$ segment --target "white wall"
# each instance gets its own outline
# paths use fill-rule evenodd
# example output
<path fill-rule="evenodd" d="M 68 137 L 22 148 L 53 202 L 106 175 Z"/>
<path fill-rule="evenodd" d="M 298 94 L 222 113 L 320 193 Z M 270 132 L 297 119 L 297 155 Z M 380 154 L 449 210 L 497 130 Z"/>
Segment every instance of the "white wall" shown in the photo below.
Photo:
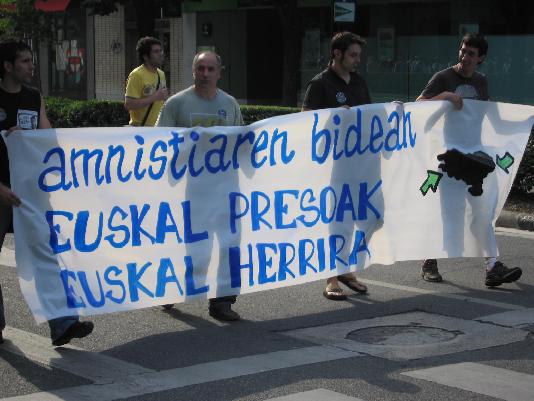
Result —
<path fill-rule="evenodd" d="M 125 74 L 125 58 L 124 43 L 125 45 L 124 11 L 123 6 L 119 6 L 119 10 L 112 14 L 105 16 L 95 16 L 94 20 L 95 42 L 95 96 L 97 99 L 118 100 L 124 100 L 126 75 Z"/>

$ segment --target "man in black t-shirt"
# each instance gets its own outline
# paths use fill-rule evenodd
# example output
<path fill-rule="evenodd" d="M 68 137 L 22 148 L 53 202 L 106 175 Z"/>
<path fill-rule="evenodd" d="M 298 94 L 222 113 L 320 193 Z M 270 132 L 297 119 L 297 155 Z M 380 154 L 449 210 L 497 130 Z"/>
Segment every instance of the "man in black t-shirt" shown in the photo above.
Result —
<path fill-rule="evenodd" d="M 467 33 L 462 39 L 460 45 L 458 63 L 451 67 L 435 74 L 423 90 L 417 101 L 430 100 L 446 100 L 451 102 L 458 111 L 463 108 L 463 99 L 489 100 L 487 78 L 475 69 L 484 61 L 489 47 L 484 35 Z M 494 257 L 485 258 L 486 270 L 485 286 L 490 287 L 498 286 L 504 283 L 509 283 L 518 280 L 522 274 L 520 267 L 508 268 Z M 442 282 L 442 277 L 438 270 L 437 261 L 433 259 L 427 259 L 423 261 L 421 273 L 424 280 L 432 282 Z M 450 225 L 455 222 L 443 222 Z"/>
<path fill-rule="evenodd" d="M 366 44 L 365 40 L 357 35 L 346 31 L 336 34 L 332 39 L 330 49 L 330 59 L 328 67 L 312 79 L 308 85 L 302 107 L 302 111 L 329 108 L 343 107 L 347 108 L 372 103 L 366 83 L 357 71 L 363 46 Z M 339 285 L 340 281 L 355 292 L 362 293 L 367 293 L 367 287 L 356 279 L 356 275 L 352 273 L 341 275 L 327 279 L 327 285 L 323 293 L 326 298 L 332 300 L 345 300 L 347 296 Z"/>
<path fill-rule="evenodd" d="M 11 41 L 5 41 L 0 44 L 0 130 L 12 134 L 16 131 L 24 129 L 52 128 L 46 114 L 44 102 L 38 90 L 26 85 L 31 82 L 34 70 L 33 57 L 30 47 L 23 42 Z M 6 234 L 12 222 L 12 206 L 18 207 L 22 204 L 21 200 L 10 188 L 10 177 L 7 149 L 2 138 L 0 138 L 0 252 Z M 83 338 L 93 331 L 93 322 L 80 322 L 77 316 L 66 316 L 48 321 L 50 327 L 52 344 L 56 346 L 67 344 L 73 338 Z M 2 331 L 5 327 L 5 320 L 2 295 L 0 287 L 0 343 L 3 342 Z"/>

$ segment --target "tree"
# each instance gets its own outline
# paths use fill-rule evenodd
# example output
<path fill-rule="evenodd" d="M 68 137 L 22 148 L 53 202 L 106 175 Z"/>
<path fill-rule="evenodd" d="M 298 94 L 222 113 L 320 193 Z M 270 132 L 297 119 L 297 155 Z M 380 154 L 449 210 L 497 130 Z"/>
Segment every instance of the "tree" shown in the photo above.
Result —
<path fill-rule="evenodd" d="M 136 11 L 138 34 L 139 37 L 148 36 L 154 36 L 155 20 L 160 17 L 160 9 L 163 8 L 165 9 L 181 7 L 181 1 L 177 0 L 82 0 L 82 7 L 88 8 L 90 15 L 100 15 L 102 16 L 110 14 L 118 10 L 118 5 L 132 4 Z"/>
<path fill-rule="evenodd" d="M 50 38 L 52 34 L 50 29 L 51 21 L 50 16 L 46 13 L 35 8 L 35 0 L 0 0 L 0 38 L 14 37 L 24 39 L 30 39 L 37 42 L 41 40 L 46 40 Z"/>
<path fill-rule="evenodd" d="M 33 50 L 34 56 L 37 60 L 39 44 L 47 41 L 52 37 L 51 24 L 51 17 L 46 13 L 35 8 L 35 0 L 0 0 L 0 40 L 11 38 L 16 38 L 26 40 Z M 35 80 L 34 84 L 41 89 L 41 84 L 40 69 L 36 69 Z"/>

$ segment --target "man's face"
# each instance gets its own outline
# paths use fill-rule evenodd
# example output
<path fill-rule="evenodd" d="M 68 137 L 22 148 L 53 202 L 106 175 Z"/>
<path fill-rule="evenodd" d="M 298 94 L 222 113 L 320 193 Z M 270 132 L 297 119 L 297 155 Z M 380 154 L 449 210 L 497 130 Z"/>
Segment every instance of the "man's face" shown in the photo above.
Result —
<path fill-rule="evenodd" d="M 17 52 L 17 56 L 13 64 L 6 62 L 6 72 L 10 74 L 17 82 L 27 84 L 31 83 L 35 67 L 33 62 L 32 53 L 26 49 L 25 51 Z"/>
<path fill-rule="evenodd" d="M 470 75 L 474 73 L 479 63 L 480 63 L 484 60 L 485 56 L 479 56 L 479 49 L 475 47 L 468 46 L 463 43 L 459 51 L 459 60 L 458 67 L 460 72 L 466 75 Z"/>
<path fill-rule="evenodd" d="M 201 54 L 193 68 L 193 75 L 195 86 L 201 88 L 212 89 L 216 88 L 218 80 L 220 79 L 220 71 L 221 69 L 218 61 L 215 55 L 210 53 Z"/>
<path fill-rule="evenodd" d="M 163 65 L 164 57 L 164 53 L 161 45 L 157 44 L 153 44 L 151 47 L 150 53 L 148 57 L 144 56 L 147 63 L 154 67 L 160 67 Z"/>
<path fill-rule="evenodd" d="M 360 60 L 362 49 L 359 44 L 351 44 L 342 56 L 340 62 L 340 66 L 347 72 L 351 73 L 356 71 L 359 64 L 360 64 Z"/>

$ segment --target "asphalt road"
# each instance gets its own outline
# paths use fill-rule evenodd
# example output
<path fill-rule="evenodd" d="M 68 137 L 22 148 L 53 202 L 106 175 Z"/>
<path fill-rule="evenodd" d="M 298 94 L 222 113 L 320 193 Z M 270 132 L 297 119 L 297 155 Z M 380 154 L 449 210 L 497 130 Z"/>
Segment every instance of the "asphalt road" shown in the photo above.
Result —
<path fill-rule="evenodd" d="M 421 280 L 419 262 L 404 262 L 389 266 L 372 266 L 360 274 L 370 288 L 369 295 L 354 295 L 344 302 L 327 301 L 321 294 L 324 283 L 320 282 L 240 296 L 234 308 L 243 316 L 240 322 L 225 324 L 213 320 L 207 313 L 207 302 L 182 305 L 167 313 L 160 307 L 94 317 L 95 332 L 84 340 L 73 340 L 70 347 L 51 348 L 47 325 L 36 325 L 19 290 L 12 250 L 7 249 L 0 257 L 0 280 L 4 295 L 8 327 L 4 333 L 6 340 L 0 347 L 0 400 L 172 400 L 241 401 L 264 400 L 290 401 L 419 400 L 534 400 L 534 233 L 499 228 L 500 259 L 509 266 L 522 266 L 525 273 L 519 282 L 492 289 L 485 288 L 482 259 L 452 259 L 439 263 L 445 281 L 438 285 Z"/>

